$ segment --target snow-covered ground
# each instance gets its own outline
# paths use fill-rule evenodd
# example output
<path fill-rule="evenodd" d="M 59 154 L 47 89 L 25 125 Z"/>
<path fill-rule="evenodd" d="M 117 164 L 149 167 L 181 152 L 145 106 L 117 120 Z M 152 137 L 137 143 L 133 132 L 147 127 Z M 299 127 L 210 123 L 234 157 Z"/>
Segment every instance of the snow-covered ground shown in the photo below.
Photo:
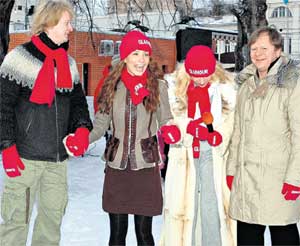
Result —
<path fill-rule="evenodd" d="M 99 246 L 108 245 L 109 233 L 109 222 L 108 215 L 102 209 L 102 191 L 104 176 L 104 162 L 100 159 L 106 145 L 103 138 L 90 146 L 88 151 L 84 157 L 76 158 L 70 158 L 68 172 L 69 197 L 69 201 L 63 221 L 61 229 L 62 235 L 60 246 Z M 128 232 L 127 237 L 127 245 L 132 246 L 136 245 L 136 240 L 134 230 L 133 216 L 130 215 Z M 156 216 L 153 220 L 153 234 L 157 245 L 159 240 L 162 222 L 162 216 Z M 34 208 L 31 222 L 27 246 L 30 246 L 32 232 L 33 222 L 36 215 L 36 209 Z M 3 185 L 3 178 L 5 174 L 2 167 L 0 167 L 0 191 L 2 191 Z M 90 112 L 93 112 L 92 105 L 92 97 L 88 97 Z M 268 231 L 266 234 L 266 245 L 270 245 L 270 239 Z M 0 222 L 2 221 L 0 215 Z"/>

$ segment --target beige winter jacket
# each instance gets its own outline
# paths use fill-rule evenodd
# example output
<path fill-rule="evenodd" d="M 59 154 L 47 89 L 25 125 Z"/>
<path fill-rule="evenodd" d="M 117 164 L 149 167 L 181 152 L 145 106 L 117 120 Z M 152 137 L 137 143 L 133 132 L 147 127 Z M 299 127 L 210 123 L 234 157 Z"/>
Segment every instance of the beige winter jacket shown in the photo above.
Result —
<path fill-rule="evenodd" d="M 150 121 L 150 113 L 147 112 L 143 104 L 133 105 L 129 96 L 129 92 L 121 81 L 120 81 L 117 86 L 113 101 L 113 109 L 109 115 L 101 113 L 98 111 L 93 122 L 94 127 L 90 135 L 90 143 L 94 142 L 104 135 L 104 134 L 113 119 L 114 124 L 115 136 L 120 142 L 117 149 L 116 154 L 113 160 L 106 163 L 112 168 L 121 169 L 125 169 L 129 158 L 130 158 L 131 168 L 134 170 L 145 168 L 155 167 L 155 162 L 149 162 L 146 157 L 150 151 L 148 145 L 142 152 L 141 140 L 149 138 L 148 126 Z M 159 127 L 167 123 L 171 119 L 173 118 L 170 109 L 167 89 L 168 91 L 167 83 L 161 79 L 159 83 L 160 103 L 157 111 L 153 113 L 150 128 L 150 135 L 155 138 L 156 133 Z"/>
<path fill-rule="evenodd" d="M 282 187 L 284 182 L 300 187 L 300 85 L 299 68 L 286 58 L 282 56 L 271 68 L 264 80 L 258 80 L 254 65 L 250 65 L 243 70 L 238 77 L 242 84 L 238 93 L 234 129 L 227 165 L 227 175 L 235 176 L 231 193 L 230 208 L 230 216 L 234 219 L 250 223 L 266 225 L 284 225 L 298 222 L 300 217 L 300 199 L 293 201 L 286 201 L 281 193 Z"/>

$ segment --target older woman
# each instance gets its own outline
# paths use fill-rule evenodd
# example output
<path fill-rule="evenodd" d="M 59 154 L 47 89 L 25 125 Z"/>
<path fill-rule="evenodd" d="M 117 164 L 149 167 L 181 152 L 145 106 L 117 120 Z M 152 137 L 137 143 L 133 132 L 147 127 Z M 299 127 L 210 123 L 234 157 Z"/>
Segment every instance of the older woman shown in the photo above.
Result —
<path fill-rule="evenodd" d="M 299 235 L 296 223 L 300 220 L 300 202 L 298 198 L 300 193 L 300 84 L 299 69 L 293 61 L 282 55 L 282 47 L 283 39 L 278 31 L 269 27 L 262 27 L 252 34 L 249 41 L 250 53 L 252 64 L 246 67 L 238 76 L 238 81 L 241 85 L 238 93 L 234 129 L 227 166 L 227 183 L 231 189 L 230 216 L 237 221 L 238 245 L 264 245 L 264 233 L 266 226 L 270 228 L 272 245 L 299 245 Z"/>

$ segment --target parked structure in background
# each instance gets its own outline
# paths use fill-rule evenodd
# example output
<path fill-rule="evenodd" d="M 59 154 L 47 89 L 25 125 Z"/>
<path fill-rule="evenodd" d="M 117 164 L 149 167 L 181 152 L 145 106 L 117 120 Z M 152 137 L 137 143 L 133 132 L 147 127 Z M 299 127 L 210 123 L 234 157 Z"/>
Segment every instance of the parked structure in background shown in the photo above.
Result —
<path fill-rule="evenodd" d="M 270 25 L 274 25 L 281 33 L 284 38 L 284 52 L 290 55 L 295 59 L 300 60 L 300 20 L 299 22 L 300 16 L 300 0 L 291 0 L 287 1 L 283 0 L 268 0 L 267 18 Z"/>
<path fill-rule="evenodd" d="M 38 1 L 36 0 L 16 0 L 11 14 L 10 27 L 10 32 L 22 31 L 23 30 L 28 30 L 30 29 L 31 19 L 32 13 L 33 15 L 34 7 Z"/>
<path fill-rule="evenodd" d="M 197 45 L 205 45 L 210 47 L 214 53 L 217 60 L 222 63 L 223 67 L 229 69 L 234 69 L 235 61 L 234 53 L 237 42 L 237 38 L 238 34 L 237 31 L 232 31 L 223 29 L 204 28 L 200 27 L 198 28 L 188 28 L 179 30 L 176 35 L 177 61 L 182 62 L 185 58 L 187 52 L 192 46 Z"/>

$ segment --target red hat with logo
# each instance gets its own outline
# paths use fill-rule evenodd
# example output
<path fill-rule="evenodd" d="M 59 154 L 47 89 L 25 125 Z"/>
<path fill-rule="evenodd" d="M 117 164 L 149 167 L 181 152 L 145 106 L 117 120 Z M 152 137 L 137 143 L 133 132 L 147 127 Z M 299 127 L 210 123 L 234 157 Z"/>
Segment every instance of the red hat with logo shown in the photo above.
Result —
<path fill-rule="evenodd" d="M 191 48 L 188 52 L 186 56 L 185 63 L 184 61 L 186 71 L 190 76 L 195 77 L 206 77 L 214 73 L 216 65 L 216 60 L 214 55 L 212 51 L 209 47 L 201 45 L 196 45 Z"/>
<path fill-rule="evenodd" d="M 120 59 L 123 60 L 130 54 L 134 51 L 136 50 L 140 50 L 144 51 L 149 52 L 149 56 L 150 54 L 151 56 L 152 50 L 151 44 L 149 38 L 142 33 L 142 32 L 135 30 L 131 31 L 130 31 L 122 38 L 120 46 Z"/>

